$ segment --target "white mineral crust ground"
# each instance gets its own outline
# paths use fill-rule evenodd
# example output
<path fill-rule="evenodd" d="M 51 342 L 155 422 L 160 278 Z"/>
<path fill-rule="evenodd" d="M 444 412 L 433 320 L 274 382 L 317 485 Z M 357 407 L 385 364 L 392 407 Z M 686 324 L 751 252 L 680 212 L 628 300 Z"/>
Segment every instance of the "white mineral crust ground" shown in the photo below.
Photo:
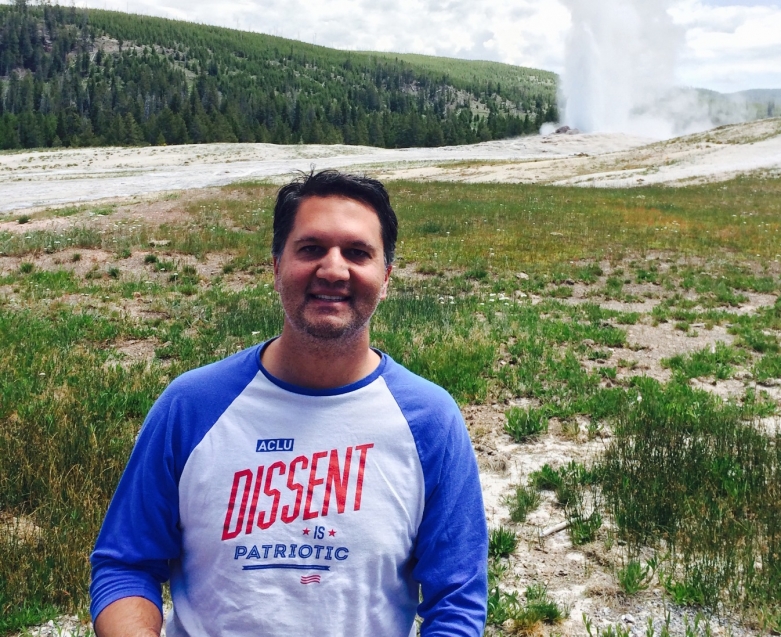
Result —
<path fill-rule="evenodd" d="M 225 185 L 236 182 L 264 180 L 280 181 L 295 171 L 335 167 L 363 171 L 388 179 L 401 179 L 474 182 L 537 183 L 599 187 L 620 187 L 654 184 L 678 185 L 725 179 L 744 172 L 781 170 L 781 119 L 777 118 L 727 127 L 662 142 L 620 134 L 584 134 L 538 135 L 464 146 L 433 148 L 387 149 L 339 145 L 210 144 L 163 147 L 58 149 L 0 153 L 0 213 L 118 198 L 123 199 L 170 191 Z"/>

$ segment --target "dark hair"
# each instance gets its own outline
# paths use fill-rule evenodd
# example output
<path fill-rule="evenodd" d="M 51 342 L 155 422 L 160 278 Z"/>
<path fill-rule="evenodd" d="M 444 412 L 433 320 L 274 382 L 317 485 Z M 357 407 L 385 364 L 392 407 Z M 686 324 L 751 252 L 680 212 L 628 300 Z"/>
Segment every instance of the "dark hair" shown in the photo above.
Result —
<path fill-rule="evenodd" d="M 293 226 L 298 209 L 303 200 L 309 197 L 318 197 L 339 196 L 358 201 L 372 208 L 378 216 L 380 222 L 385 264 L 389 265 L 393 262 L 398 231 L 398 222 L 387 192 L 382 183 L 368 177 L 344 173 L 330 169 L 317 172 L 313 170 L 308 173 L 302 172 L 300 176 L 279 190 L 274 210 L 273 227 L 272 254 L 276 257 L 280 257 Z"/>

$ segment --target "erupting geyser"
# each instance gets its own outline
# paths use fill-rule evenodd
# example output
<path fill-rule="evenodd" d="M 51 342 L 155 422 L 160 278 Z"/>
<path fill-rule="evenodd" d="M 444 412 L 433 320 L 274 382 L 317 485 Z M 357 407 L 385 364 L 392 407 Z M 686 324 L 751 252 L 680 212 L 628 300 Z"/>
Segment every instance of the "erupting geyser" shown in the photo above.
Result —
<path fill-rule="evenodd" d="M 624 132 L 656 137 L 666 137 L 708 127 L 709 122 L 704 124 L 701 110 L 692 91 L 675 90 L 675 63 L 684 42 L 684 32 L 675 25 L 667 10 L 672 3 L 668 0 L 562 0 L 572 13 L 572 26 L 567 40 L 565 67 L 562 84 L 564 123 L 586 132 Z"/>

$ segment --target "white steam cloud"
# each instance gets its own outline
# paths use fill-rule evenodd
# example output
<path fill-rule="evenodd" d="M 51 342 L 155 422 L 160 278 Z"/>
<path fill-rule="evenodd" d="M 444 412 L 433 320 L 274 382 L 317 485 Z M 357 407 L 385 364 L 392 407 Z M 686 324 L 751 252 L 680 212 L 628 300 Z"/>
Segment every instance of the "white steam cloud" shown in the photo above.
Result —
<path fill-rule="evenodd" d="M 620 132 L 663 138 L 704 130 L 718 124 L 745 120 L 745 103 L 725 101 L 703 92 L 675 87 L 675 70 L 677 59 L 685 44 L 685 32 L 675 25 L 668 11 L 672 0 L 562 0 L 572 13 L 572 25 L 567 41 L 561 100 L 564 123 L 586 132 Z"/>

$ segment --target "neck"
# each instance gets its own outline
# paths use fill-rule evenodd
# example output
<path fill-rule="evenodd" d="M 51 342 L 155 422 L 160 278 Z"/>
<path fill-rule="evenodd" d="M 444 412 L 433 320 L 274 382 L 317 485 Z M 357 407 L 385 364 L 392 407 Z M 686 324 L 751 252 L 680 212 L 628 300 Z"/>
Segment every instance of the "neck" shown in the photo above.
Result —
<path fill-rule="evenodd" d="M 311 389 L 331 389 L 353 383 L 365 377 L 375 370 L 380 361 L 380 357 L 369 345 L 369 332 L 368 328 L 348 337 L 337 339 L 320 339 L 297 331 L 286 322 L 279 338 L 271 342 L 263 351 L 262 362 L 267 371 L 278 379 L 291 384 Z"/>

